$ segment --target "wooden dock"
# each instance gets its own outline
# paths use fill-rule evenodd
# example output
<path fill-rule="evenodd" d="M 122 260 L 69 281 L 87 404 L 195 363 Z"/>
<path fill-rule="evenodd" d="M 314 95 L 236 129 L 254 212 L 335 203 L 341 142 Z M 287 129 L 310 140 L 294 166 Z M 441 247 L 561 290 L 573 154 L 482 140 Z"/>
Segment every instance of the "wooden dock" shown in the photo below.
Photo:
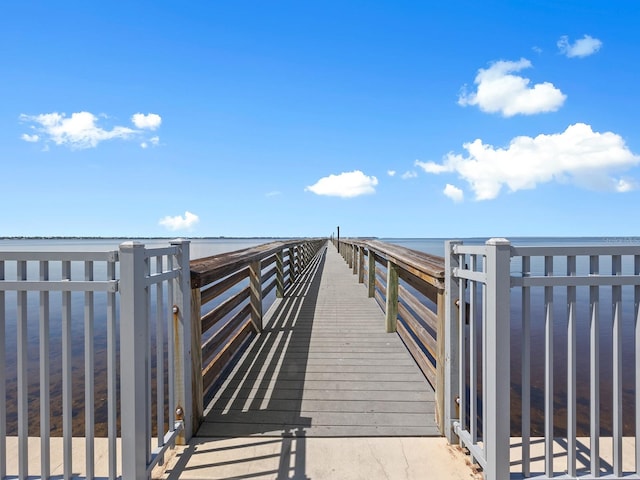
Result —
<path fill-rule="evenodd" d="M 205 411 L 205 420 L 196 435 L 200 437 L 295 436 L 330 437 L 415 436 L 439 436 L 434 413 L 434 392 L 396 333 L 385 333 L 385 321 L 383 313 L 374 299 L 367 297 L 367 290 L 332 246 L 316 257 L 282 299 L 278 299 L 265 317 L 263 333 L 255 338 Z"/>

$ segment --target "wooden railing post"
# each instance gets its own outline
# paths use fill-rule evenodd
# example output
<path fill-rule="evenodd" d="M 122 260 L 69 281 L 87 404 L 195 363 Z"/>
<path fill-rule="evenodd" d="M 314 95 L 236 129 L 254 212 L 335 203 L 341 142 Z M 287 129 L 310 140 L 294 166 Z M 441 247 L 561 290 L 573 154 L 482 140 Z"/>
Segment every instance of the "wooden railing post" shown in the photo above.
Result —
<path fill-rule="evenodd" d="M 375 254 L 371 248 L 369 248 L 368 251 L 368 297 L 372 299 L 375 295 L 376 268 Z"/>
<path fill-rule="evenodd" d="M 293 283 L 296 277 L 295 270 L 295 251 L 294 247 L 289 247 L 288 250 L 289 273 L 290 282 Z"/>
<path fill-rule="evenodd" d="M 364 247 L 360 247 L 359 249 L 358 272 L 358 282 L 362 284 L 363 282 L 364 284 Z"/>
<path fill-rule="evenodd" d="M 387 268 L 387 277 L 386 300 L 386 333 L 396 332 L 398 308 L 398 268 L 396 264 L 389 260 L 388 259 Z"/>
<path fill-rule="evenodd" d="M 251 320 L 257 332 L 261 332 L 263 327 L 262 322 L 262 284 L 261 261 L 257 260 L 251 262 L 249 266 L 250 280 L 250 294 L 251 316 Z"/>
<path fill-rule="evenodd" d="M 191 320 L 192 324 L 191 337 L 192 384 L 193 398 L 193 432 L 196 432 L 204 418 L 203 377 L 202 372 L 203 368 L 202 349 L 201 299 L 201 292 L 200 288 L 191 288 Z"/>
<path fill-rule="evenodd" d="M 281 249 L 276 255 L 276 298 L 283 298 L 284 294 L 284 271 L 283 252 Z"/>
<path fill-rule="evenodd" d="M 357 274 L 358 266 L 358 261 L 359 257 L 358 253 L 359 247 L 355 245 L 353 247 L 353 255 L 352 264 L 353 269 L 352 271 L 354 275 Z"/>

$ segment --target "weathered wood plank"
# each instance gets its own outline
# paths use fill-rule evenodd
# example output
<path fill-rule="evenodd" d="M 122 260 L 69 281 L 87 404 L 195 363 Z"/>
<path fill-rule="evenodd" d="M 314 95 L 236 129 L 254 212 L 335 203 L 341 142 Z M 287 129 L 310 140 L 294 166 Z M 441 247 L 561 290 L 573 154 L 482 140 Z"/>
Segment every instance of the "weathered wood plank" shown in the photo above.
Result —
<path fill-rule="evenodd" d="M 359 283 L 359 279 L 331 246 L 325 258 L 307 259 L 307 269 L 299 273 L 295 283 L 264 317 L 264 332 L 255 338 L 232 373 L 219 390 L 208 407 L 206 420 L 198 434 L 203 436 L 268 435 L 282 436 L 294 431 L 307 435 L 348 435 L 353 436 L 376 435 L 437 435 L 434 419 L 434 393 L 396 333 L 384 333 L 384 315 L 374 299 L 367 297 L 367 290 Z M 298 256 L 304 256 L 304 250 L 298 250 Z"/>

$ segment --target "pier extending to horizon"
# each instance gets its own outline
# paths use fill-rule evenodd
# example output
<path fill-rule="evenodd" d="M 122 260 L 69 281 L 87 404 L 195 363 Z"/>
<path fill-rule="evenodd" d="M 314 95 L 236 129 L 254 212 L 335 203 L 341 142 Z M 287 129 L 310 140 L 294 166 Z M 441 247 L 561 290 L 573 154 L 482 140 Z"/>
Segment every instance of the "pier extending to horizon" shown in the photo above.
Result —
<path fill-rule="evenodd" d="M 479 246 L 447 241 L 445 259 L 369 239 L 305 239 L 276 242 L 203 259 L 189 260 L 189 241 L 175 241 L 168 248 L 148 249 L 136 242 L 124 243 L 117 252 L 0 252 L 0 310 L 4 336 L 6 300 L 15 294 L 18 354 L 17 436 L 7 436 L 5 395 L 0 401 L 0 478 L 26 478 L 34 475 L 91 478 L 332 478 L 423 478 L 426 470 L 441 478 L 551 478 L 564 471 L 567 478 L 637 478 L 640 463 L 638 377 L 632 387 L 632 409 L 623 405 L 622 337 L 631 330 L 635 352 L 635 371 L 639 373 L 640 248 L 632 246 L 519 247 L 497 238 Z M 85 436 L 76 439 L 71 421 L 78 409 L 72 402 L 72 301 L 79 293 L 84 305 L 85 405 L 96 405 L 93 334 L 97 317 L 106 320 L 108 436 L 95 439 L 95 410 L 83 406 Z M 613 406 L 609 417 L 611 433 L 601 433 L 600 389 L 591 387 L 588 436 L 576 428 L 577 413 L 585 402 L 576 395 L 576 289 L 588 289 L 591 308 L 590 383 L 599 386 L 600 363 L 611 361 Z M 537 287 L 544 291 L 545 367 L 544 437 L 531 435 L 532 357 L 532 292 Z M 568 302 L 566 412 L 560 431 L 553 393 L 554 349 L 553 292 Z M 50 378 L 47 362 L 49 325 L 60 314 L 62 322 L 62 438 L 51 438 Z M 33 396 L 26 381 L 28 369 L 28 292 L 39 292 L 39 438 L 33 437 L 29 417 Z M 522 369 L 518 424 L 512 425 L 511 363 Z M 600 290 L 613 292 L 602 296 L 602 305 L 612 304 L 611 337 L 600 338 L 601 326 L 609 321 L 600 309 Z M 509 307 L 514 289 L 522 295 L 522 318 L 515 318 Z M 512 322 L 522 322 L 521 348 L 511 349 Z M 62 309 L 53 308 L 50 292 L 61 292 Z M 471 468 L 458 444 L 472 457 L 476 467 Z M 612 349 L 599 348 L 603 340 L 612 342 Z M 4 267 L 15 263 L 15 276 Z M 78 262 L 81 279 L 73 273 Z"/>

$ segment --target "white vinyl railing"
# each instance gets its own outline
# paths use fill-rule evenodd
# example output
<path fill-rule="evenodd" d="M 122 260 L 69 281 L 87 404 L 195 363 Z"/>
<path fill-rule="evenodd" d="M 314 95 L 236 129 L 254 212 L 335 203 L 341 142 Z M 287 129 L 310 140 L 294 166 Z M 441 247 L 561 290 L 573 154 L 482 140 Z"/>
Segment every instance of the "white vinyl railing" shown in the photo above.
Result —
<path fill-rule="evenodd" d="M 96 399 L 96 329 L 104 333 L 106 362 L 107 456 L 109 478 L 139 479 L 149 477 L 152 468 L 162 460 L 163 454 L 181 432 L 187 440 L 191 435 L 191 398 L 189 254 L 189 241 L 174 241 L 168 248 L 148 249 L 136 242 L 123 243 L 117 252 L 0 252 L 0 384 L 7 385 L 7 367 L 15 368 L 17 413 L 17 472 L 7 472 L 7 388 L 0 395 L 0 480 L 8 477 L 25 479 L 30 475 L 48 479 L 52 473 L 51 455 L 52 387 L 61 392 L 62 446 L 62 475 L 65 479 L 77 476 L 74 463 L 73 419 L 79 409 L 84 416 L 84 478 L 95 478 L 95 412 L 102 399 Z M 72 363 L 79 344 L 83 346 L 84 402 L 79 408 L 73 394 L 73 376 L 79 368 Z M 61 385 L 54 385 L 51 376 L 52 328 L 60 332 Z M 34 412 L 30 405 L 33 400 L 39 405 L 39 452 L 29 452 L 30 419 Z M 39 381 L 35 387 L 29 381 L 34 341 L 37 345 Z M 10 347 L 15 341 L 15 367 L 7 363 Z M 40 454 L 39 470 L 29 463 L 29 458 Z M 151 438 L 153 416 L 156 420 L 157 441 Z M 121 448 L 118 452 L 117 429 L 118 419 L 120 424 Z M 152 410 L 151 391 L 156 391 L 155 408 Z M 15 330 L 15 338 L 5 332 Z"/>
<path fill-rule="evenodd" d="M 458 241 L 448 241 L 446 247 L 446 355 L 445 418 L 448 441 L 462 444 L 482 468 L 486 479 L 527 478 L 640 478 L 640 312 L 640 245 L 518 247 L 503 239 L 490 239 L 484 246 L 465 245 Z M 531 411 L 541 410 L 543 438 L 531 439 L 532 420 Z M 543 405 L 532 405 L 533 382 L 543 394 Z M 520 394 L 521 410 L 512 422 L 512 402 Z M 578 418 L 579 404 L 589 404 L 588 413 Z M 612 405 L 604 423 L 602 406 L 608 402 Z M 603 382 L 602 365 L 606 365 L 611 382 Z M 587 432 L 579 433 L 578 420 Z M 559 346 L 558 339 L 566 339 L 566 344 Z M 520 369 L 511 371 L 511 365 L 520 365 Z M 537 370 L 545 380 L 533 376 Z M 512 428 L 518 438 L 512 441 Z"/>

